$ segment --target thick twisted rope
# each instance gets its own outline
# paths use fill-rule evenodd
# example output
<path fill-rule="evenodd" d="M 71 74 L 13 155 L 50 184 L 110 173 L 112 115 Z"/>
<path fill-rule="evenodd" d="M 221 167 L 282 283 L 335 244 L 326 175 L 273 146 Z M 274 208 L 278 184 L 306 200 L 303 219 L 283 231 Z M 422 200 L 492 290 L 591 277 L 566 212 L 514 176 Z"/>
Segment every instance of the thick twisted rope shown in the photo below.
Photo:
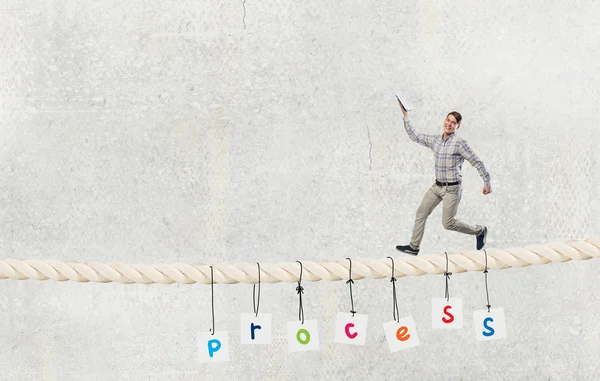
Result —
<path fill-rule="evenodd" d="M 170 264 L 159 264 L 151 265 L 137 264 L 88 262 L 84 263 L 52 260 L 23 260 L 7 259 L 0 262 L 0 279 L 26 280 L 25 279 L 106 283 L 113 282 L 128 284 L 137 283 L 147 284 L 158 283 L 164 284 L 181 283 L 188 284 L 197 283 L 210 284 L 210 265 Z M 531 245 L 524 248 L 498 249 L 487 249 L 488 269 L 502 269 L 594 258 L 600 258 L 600 237 L 584 240 L 550 243 L 543 245 Z M 427 274 L 443 274 L 446 270 L 446 258 L 442 255 L 426 255 L 417 257 L 403 256 L 395 260 L 394 277 L 417 276 Z M 303 261 L 303 281 L 324 281 L 347 280 L 349 263 L 346 258 L 333 262 L 318 261 L 320 262 Z M 258 283 L 257 263 L 238 263 L 236 264 L 214 264 L 214 283 L 228 284 L 241 283 Z M 352 275 L 354 280 L 366 278 L 388 278 L 392 275 L 391 261 L 387 259 L 352 259 Z M 300 268 L 299 264 L 295 261 L 276 264 L 261 263 L 261 283 L 298 282 Z M 484 251 L 469 251 L 448 256 L 448 270 L 453 273 L 472 271 L 483 271 L 485 267 Z"/>

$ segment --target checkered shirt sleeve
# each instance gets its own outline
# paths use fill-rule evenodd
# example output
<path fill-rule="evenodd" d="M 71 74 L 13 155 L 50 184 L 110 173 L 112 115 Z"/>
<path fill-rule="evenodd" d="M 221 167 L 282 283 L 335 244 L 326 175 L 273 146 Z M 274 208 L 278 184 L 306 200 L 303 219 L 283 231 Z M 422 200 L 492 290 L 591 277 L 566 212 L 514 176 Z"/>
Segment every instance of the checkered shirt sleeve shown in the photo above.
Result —
<path fill-rule="evenodd" d="M 409 119 L 404 118 L 404 125 L 407 133 L 411 140 L 424 146 L 428 148 L 433 149 L 433 145 L 436 137 L 436 135 L 432 135 L 416 133 Z"/>
<path fill-rule="evenodd" d="M 483 180 L 485 186 L 490 186 L 490 176 L 485 167 L 483 163 L 479 158 L 473 151 L 465 140 L 461 139 L 458 147 L 458 151 L 463 158 L 465 159 L 476 169 Z"/>

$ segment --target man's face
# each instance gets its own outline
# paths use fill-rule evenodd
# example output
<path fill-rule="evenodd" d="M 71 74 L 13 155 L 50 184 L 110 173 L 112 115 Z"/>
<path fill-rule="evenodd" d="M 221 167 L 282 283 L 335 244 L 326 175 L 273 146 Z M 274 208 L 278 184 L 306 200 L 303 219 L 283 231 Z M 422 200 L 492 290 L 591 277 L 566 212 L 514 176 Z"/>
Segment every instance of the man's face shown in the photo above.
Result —
<path fill-rule="evenodd" d="M 452 115 L 451 114 L 446 117 L 446 118 L 444 122 L 444 132 L 447 136 L 452 134 L 459 128 L 460 124 L 457 124 L 456 118 Z"/>

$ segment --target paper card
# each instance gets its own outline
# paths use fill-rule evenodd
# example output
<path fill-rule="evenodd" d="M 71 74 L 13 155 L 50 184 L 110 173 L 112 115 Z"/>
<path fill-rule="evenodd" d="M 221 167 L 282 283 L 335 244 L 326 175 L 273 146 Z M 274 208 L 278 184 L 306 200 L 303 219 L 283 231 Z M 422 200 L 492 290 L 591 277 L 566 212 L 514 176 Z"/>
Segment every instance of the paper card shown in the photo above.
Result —
<path fill-rule="evenodd" d="M 459 329 L 463 328 L 463 303 L 461 298 L 450 298 L 448 302 L 446 298 L 432 298 L 432 329 Z"/>
<path fill-rule="evenodd" d="M 507 334 L 503 308 L 491 308 L 489 314 L 487 309 L 474 311 L 474 320 L 476 339 L 478 341 L 486 341 L 506 338 Z"/>
<path fill-rule="evenodd" d="M 199 354 L 199 362 L 203 363 L 212 362 L 225 362 L 229 360 L 228 331 L 223 331 L 221 332 L 217 332 L 213 335 L 209 332 L 204 332 L 198 333 L 197 337 Z"/>
<path fill-rule="evenodd" d="M 395 93 L 398 100 L 400 100 L 401 104 L 402 104 L 406 111 L 410 111 L 414 109 L 414 108 L 407 97 L 404 93 L 400 91 L 396 91 L 396 93 Z"/>
<path fill-rule="evenodd" d="M 339 343 L 359 345 L 365 345 L 366 333 L 367 329 L 368 315 L 360 314 L 355 314 L 354 317 L 349 313 L 338 312 L 335 329 L 335 342 Z"/>
<path fill-rule="evenodd" d="M 289 352 L 295 352 L 315 350 L 319 350 L 319 340 L 317 320 L 306 320 L 303 325 L 300 321 L 287 322 L 287 330 L 288 346 Z"/>
<path fill-rule="evenodd" d="M 245 313 L 241 315 L 241 319 L 240 332 L 241 344 L 245 345 L 260 344 L 271 344 L 272 340 L 272 319 L 271 314 L 263 314 L 259 313 L 258 317 L 253 313 Z"/>
<path fill-rule="evenodd" d="M 391 321 L 384 324 L 384 330 L 390 350 L 392 353 L 421 345 L 417 332 L 415 324 L 412 316 L 399 319 L 399 322 Z"/>

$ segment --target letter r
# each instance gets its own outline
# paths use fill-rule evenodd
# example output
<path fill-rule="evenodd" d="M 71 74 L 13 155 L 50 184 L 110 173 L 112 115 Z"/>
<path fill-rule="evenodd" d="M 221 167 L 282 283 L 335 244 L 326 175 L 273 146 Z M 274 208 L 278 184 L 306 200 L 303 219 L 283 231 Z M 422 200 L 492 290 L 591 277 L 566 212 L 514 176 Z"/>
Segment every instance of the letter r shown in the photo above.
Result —
<path fill-rule="evenodd" d="M 257 329 L 261 329 L 261 326 L 259 325 L 254 325 L 254 323 L 251 323 L 250 330 L 251 328 L 251 339 L 254 340 L 255 340 L 255 330 Z"/>

